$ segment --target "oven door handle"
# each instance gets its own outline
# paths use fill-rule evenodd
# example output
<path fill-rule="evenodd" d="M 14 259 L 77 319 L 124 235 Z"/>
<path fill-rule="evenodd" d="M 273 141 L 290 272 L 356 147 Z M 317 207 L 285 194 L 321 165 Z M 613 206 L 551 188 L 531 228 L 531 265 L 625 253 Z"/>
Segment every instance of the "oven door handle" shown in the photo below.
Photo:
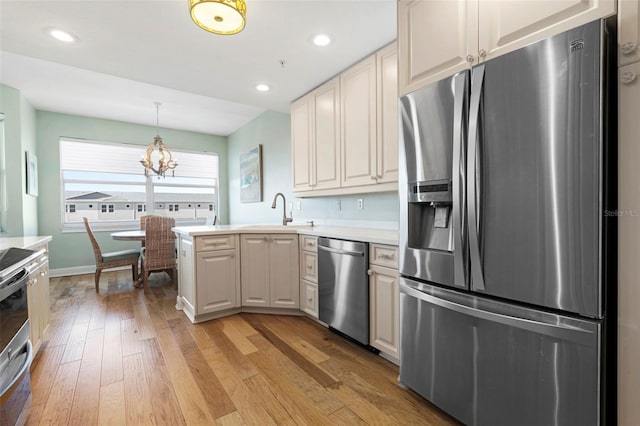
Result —
<path fill-rule="evenodd" d="M 26 343 L 27 356 L 26 357 L 24 363 L 9 384 L 6 388 L 0 391 L 0 395 L 4 395 L 7 392 L 12 389 L 13 386 L 21 379 L 25 372 L 30 366 L 32 361 L 33 351 L 32 344 L 29 339 Z"/>

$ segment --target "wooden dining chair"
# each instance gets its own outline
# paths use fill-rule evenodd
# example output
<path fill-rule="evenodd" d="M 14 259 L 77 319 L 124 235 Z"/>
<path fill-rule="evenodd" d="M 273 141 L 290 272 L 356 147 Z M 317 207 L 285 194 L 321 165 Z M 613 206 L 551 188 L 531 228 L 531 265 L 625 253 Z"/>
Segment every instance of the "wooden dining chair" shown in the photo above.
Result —
<path fill-rule="evenodd" d="M 143 278 L 143 287 L 147 288 L 148 277 L 151 272 L 159 272 L 164 271 L 169 273 L 173 281 L 177 284 L 176 254 L 175 243 L 176 236 L 171 229 L 175 226 L 175 220 L 169 217 L 155 216 L 147 216 L 145 223 L 145 246 L 142 251 L 141 273 Z"/>
<path fill-rule="evenodd" d="M 99 281 L 102 270 L 125 266 L 132 266 L 132 277 L 134 286 L 138 278 L 138 264 L 140 255 L 140 251 L 137 249 L 132 249 L 106 253 L 102 253 L 99 245 L 92 231 L 87 218 L 83 216 L 83 221 L 93 249 L 96 263 L 95 282 L 95 286 L 96 292 L 99 292 Z"/>

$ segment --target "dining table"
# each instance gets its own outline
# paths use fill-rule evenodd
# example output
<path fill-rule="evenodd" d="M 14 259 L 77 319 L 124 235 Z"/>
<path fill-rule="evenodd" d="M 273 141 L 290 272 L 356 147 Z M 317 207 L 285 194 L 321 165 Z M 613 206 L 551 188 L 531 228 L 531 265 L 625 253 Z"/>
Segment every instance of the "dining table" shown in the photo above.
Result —
<path fill-rule="evenodd" d="M 114 232 L 110 234 L 113 240 L 126 241 L 145 241 L 145 230 L 139 229 L 135 230 L 122 231 Z"/>

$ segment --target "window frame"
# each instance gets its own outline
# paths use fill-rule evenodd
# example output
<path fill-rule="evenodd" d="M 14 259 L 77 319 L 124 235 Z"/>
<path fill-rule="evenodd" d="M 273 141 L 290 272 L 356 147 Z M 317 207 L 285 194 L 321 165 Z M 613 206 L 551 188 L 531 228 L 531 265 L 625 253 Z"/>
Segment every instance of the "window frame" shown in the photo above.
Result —
<path fill-rule="evenodd" d="M 103 141 L 89 139 L 66 137 L 59 137 L 59 154 L 60 166 L 59 170 L 60 188 L 60 228 L 62 233 L 73 232 L 85 232 L 83 221 L 65 223 L 65 216 L 66 203 L 65 194 L 65 183 L 106 183 L 102 180 L 65 179 L 62 164 L 62 151 L 61 146 L 64 141 L 86 143 L 100 145 L 108 145 L 130 147 L 145 149 L 146 145 L 130 143 Z M 104 220 L 91 222 L 92 229 L 99 231 L 110 231 L 139 229 L 139 214 L 146 214 L 148 210 L 147 205 L 148 197 L 144 202 L 130 201 L 131 210 L 137 215 L 133 220 Z M 220 209 L 220 155 L 214 151 L 202 151 L 179 149 L 170 149 L 178 159 L 181 153 L 187 153 L 199 155 L 205 155 L 217 158 L 217 174 L 215 178 L 213 205 L 218 213 Z M 181 218 L 175 218 L 177 226 L 204 225 L 206 218 L 189 219 Z M 196 188 L 210 187 L 212 186 L 168 183 L 164 181 L 158 184 L 165 187 Z M 114 202 L 95 200 L 94 205 L 99 213 L 103 205 L 114 209 Z M 169 202 L 159 202 L 155 200 L 156 192 L 152 197 L 154 205 L 163 204 L 168 206 Z M 157 178 L 152 172 L 150 176 L 152 189 Z M 149 180 L 145 178 L 145 194 L 149 187 Z M 118 182 L 125 185 L 140 185 L 135 183 Z M 140 165 L 140 174 L 144 176 L 144 169 Z M 163 215 L 163 211 L 157 211 L 153 214 Z M 138 205 L 142 205 L 142 213 L 138 209 Z M 162 180 L 171 179 L 171 175 L 168 176 Z"/>

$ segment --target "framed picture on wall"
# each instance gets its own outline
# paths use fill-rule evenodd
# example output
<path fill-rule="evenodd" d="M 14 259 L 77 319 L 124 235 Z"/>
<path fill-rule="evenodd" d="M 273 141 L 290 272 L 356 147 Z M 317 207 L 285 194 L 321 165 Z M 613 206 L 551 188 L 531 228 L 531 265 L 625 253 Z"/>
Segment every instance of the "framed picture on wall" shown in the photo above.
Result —
<path fill-rule="evenodd" d="M 26 193 L 33 196 L 38 196 L 38 188 L 37 159 L 36 155 L 27 151 L 25 152 L 26 166 Z"/>
<path fill-rule="evenodd" d="M 262 159 L 261 144 L 241 154 L 239 158 L 240 165 L 240 201 L 245 203 L 262 201 Z"/>

